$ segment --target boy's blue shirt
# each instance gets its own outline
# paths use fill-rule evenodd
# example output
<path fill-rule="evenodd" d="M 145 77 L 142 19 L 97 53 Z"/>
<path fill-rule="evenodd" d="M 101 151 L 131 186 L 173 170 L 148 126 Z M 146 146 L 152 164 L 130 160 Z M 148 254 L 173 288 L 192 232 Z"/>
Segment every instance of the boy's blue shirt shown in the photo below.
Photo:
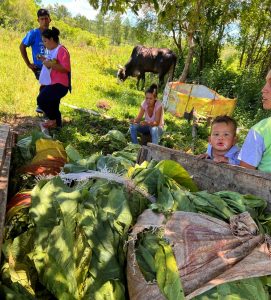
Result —
<path fill-rule="evenodd" d="M 23 39 L 22 42 L 24 45 L 28 47 L 31 46 L 32 50 L 32 56 L 34 64 L 40 68 L 42 68 L 42 61 L 37 59 L 37 54 L 45 55 L 45 48 L 43 43 L 42 38 L 41 32 L 39 28 L 35 28 L 37 29 L 30 30 Z"/>
<path fill-rule="evenodd" d="M 233 145 L 224 156 L 229 159 L 229 164 L 235 165 L 239 165 L 240 164 L 240 160 L 238 158 L 239 152 L 240 150 L 238 146 L 234 145 Z M 211 159 L 213 159 L 212 152 L 212 145 L 210 144 L 208 144 L 207 151 L 208 157 Z"/>

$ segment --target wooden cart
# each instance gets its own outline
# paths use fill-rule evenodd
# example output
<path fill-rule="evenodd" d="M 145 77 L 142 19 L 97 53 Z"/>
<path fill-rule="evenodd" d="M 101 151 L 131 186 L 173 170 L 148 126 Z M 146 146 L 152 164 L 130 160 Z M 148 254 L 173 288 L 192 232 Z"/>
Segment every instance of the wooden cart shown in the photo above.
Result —
<path fill-rule="evenodd" d="M 158 161 L 168 159 L 176 161 L 182 165 L 190 174 L 198 186 L 202 190 L 208 190 L 208 192 L 213 192 L 225 190 L 235 191 L 244 194 L 252 194 L 264 198 L 268 203 L 268 210 L 271 210 L 271 174 L 262 172 L 255 170 L 251 170 L 236 166 L 225 164 L 219 164 L 207 159 L 200 159 L 193 155 L 150 143 L 148 143 L 147 146 L 143 146 L 139 152 L 138 157 L 138 164 L 145 160 L 149 161 L 153 159 Z"/>

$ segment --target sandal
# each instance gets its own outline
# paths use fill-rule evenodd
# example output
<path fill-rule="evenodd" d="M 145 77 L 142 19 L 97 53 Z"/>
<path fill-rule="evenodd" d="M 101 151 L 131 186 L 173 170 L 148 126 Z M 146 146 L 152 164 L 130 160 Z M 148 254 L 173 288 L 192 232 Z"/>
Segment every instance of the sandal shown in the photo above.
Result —
<path fill-rule="evenodd" d="M 43 127 L 48 129 L 55 128 L 57 127 L 56 122 L 56 120 L 48 120 L 42 123 L 42 125 Z"/>

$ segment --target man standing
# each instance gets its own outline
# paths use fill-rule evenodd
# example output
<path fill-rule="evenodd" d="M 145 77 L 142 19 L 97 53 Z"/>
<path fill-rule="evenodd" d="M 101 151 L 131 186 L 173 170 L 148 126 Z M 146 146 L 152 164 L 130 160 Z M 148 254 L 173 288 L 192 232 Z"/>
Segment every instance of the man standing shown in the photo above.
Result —
<path fill-rule="evenodd" d="M 37 80 L 39 80 L 39 76 L 41 71 L 42 65 L 42 60 L 38 59 L 38 55 L 45 55 L 45 48 L 43 43 L 41 34 L 44 30 L 48 29 L 51 21 L 49 12 L 45 9 L 39 9 L 37 13 L 39 28 L 33 29 L 29 31 L 23 39 L 20 45 L 20 51 L 23 58 L 26 64 L 33 72 Z M 26 48 L 31 46 L 32 50 L 32 54 L 33 64 L 29 60 Z M 36 111 L 42 113 L 42 110 L 38 107 Z"/>

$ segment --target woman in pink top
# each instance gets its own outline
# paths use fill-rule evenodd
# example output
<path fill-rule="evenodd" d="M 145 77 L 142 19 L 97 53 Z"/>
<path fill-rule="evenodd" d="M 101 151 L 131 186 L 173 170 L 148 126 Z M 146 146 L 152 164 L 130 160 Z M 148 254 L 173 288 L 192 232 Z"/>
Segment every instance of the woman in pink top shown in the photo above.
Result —
<path fill-rule="evenodd" d="M 43 61 L 43 68 L 41 72 L 40 81 L 44 80 L 44 86 L 41 90 L 37 98 L 38 105 L 44 112 L 49 119 L 49 120 L 41 124 L 46 128 L 53 128 L 62 126 L 61 114 L 59 108 L 61 98 L 63 98 L 71 88 L 70 81 L 70 73 L 71 69 L 70 64 L 70 56 L 67 49 L 59 43 L 59 37 L 60 31 L 54 27 L 52 29 L 48 29 L 42 32 L 42 36 L 43 42 L 47 50 L 47 56 L 41 58 Z"/>
<path fill-rule="evenodd" d="M 138 144 L 137 137 L 137 132 L 144 134 L 150 134 L 152 138 L 152 143 L 158 144 L 160 137 L 163 132 L 164 121 L 163 114 L 163 107 L 161 103 L 157 99 L 157 84 L 153 84 L 145 91 L 145 99 L 142 103 L 138 115 L 135 119 L 130 120 L 131 124 L 130 125 L 130 131 L 132 143 Z M 145 122 L 140 120 L 145 116 Z"/>

